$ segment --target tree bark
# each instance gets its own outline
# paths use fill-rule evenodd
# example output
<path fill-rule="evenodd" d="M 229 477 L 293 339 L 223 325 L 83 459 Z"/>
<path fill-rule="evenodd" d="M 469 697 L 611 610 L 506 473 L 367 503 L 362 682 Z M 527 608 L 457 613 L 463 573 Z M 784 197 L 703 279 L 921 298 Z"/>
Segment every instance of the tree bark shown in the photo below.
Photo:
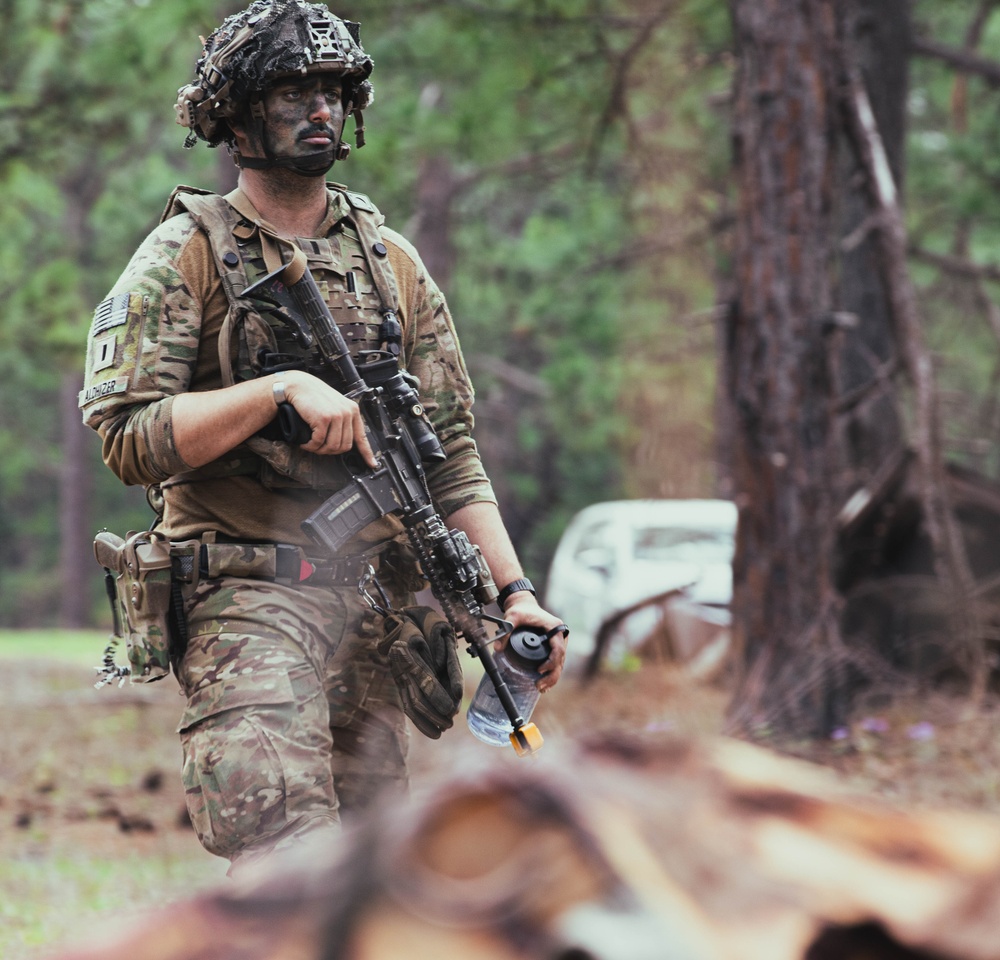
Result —
<path fill-rule="evenodd" d="M 78 402 L 83 383 L 79 367 L 83 357 L 72 356 L 62 370 L 59 391 L 59 430 L 62 456 L 59 472 L 59 576 L 61 589 L 58 602 L 59 624 L 66 628 L 81 628 L 89 625 L 90 601 L 90 585 L 93 581 L 92 530 L 90 520 L 90 506 L 92 483 L 87 447 L 89 432 L 82 422 Z M 89 217 L 104 188 L 105 172 L 92 155 L 81 158 L 80 164 L 70 172 L 60 186 L 65 202 L 64 234 L 67 250 L 71 249 L 85 276 L 82 293 L 85 302 L 96 304 L 99 295 L 90 279 L 96 242 Z"/>
<path fill-rule="evenodd" d="M 78 395 L 83 383 L 77 373 L 65 373 L 62 379 L 59 398 L 62 445 L 62 461 L 60 465 L 59 528 L 59 563 L 61 587 L 58 603 L 60 625 L 67 628 L 83 628 L 89 623 L 89 584 L 93 568 L 88 506 L 90 498 L 91 480 L 86 447 L 87 429 L 81 422 L 78 405 Z"/>
<path fill-rule="evenodd" d="M 447 292 L 455 265 L 456 253 L 452 237 L 452 205 L 461 187 L 450 159 L 441 153 L 425 157 L 421 163 L 416 192 L 416 227 L 413 239 L 430 274 L 441 288 Z"/>
<path fill-rule="evenodd" d="M 947 484 L 933 366 L 924 341 L 916 296 L 906 265 L 907 240 L 900 199 L 909 10 L 902 0 L 732 0 L 739 56 L 734 119 L 740 201 L 735 257 L 737 289 L 727 343 L 728 398 L 735 424 L 733 478 L 740 519 L 734 568 L 734 635 L 739 680 L 729 715 L 734 728 L 749 733 L 762 726 L 783 734 L 820 734 L 846 719 L 864 672 L 902 668 L 881 645 L 924 643 L 922 637 L 865 635 L 844 596 L 888 563 L 883 537 L 874 527 L 858 546 L 857 507 L 902 478 L 912 444 L 919 503 L 912 538 L 926 534 L 933 571 L 947 609 L 938 640 L 952 647 L 974 693 L 982 691 L 985 674 L 973 575 Z M 905 372 L 913 391 L 912 439 L 904 432 L 895 383 L 896 371 Z M 853 539 L 837 539 L 838 526 L 853 524 Z"/>
<path fill-rule="evenodd" d="M 831 673 L 838 659 L 837 597 L 831 573 L 833 519 L 836 507 L 829 480 L 834 463 L 833 385 L 828 353 L 833 322 L 830 274 L 833 228 L 832 191 L 836 176 L 834 144 L 837 136 L 836 79 L 832 53 L 836 40 L 835 0 L 731 0 L 739 62 L 735 90 L 735 161 L 739 198 L 735 248 L 736 294 L 727 331 L 727 393 L 734 415 L 733 487 L 740 518 L 734 567 L 734 638 L 740 675 L 729 718 L 735 730 L 750 731 L 764 727 L 805 734 L 820 732 L 832 723 Z"/>
<path fill-rule="evenodd" d="M 857 398 L 845 406 L 837 425 L 845 467 L 833 479 L 836 497 L 843 502 L 856 490 L 870 482 L 880 466 L 896 453 L 906 441 L 893 379 L 882 373 L 899 365 L 889 301 L 879 262 L 877 235 L 870 229 L 872 204 L 864 179 L 857 176 L 859 167 L 855 151 L 841 138 L 838 162 L 836 229 L 842 239 L 838 252 L 838 281 L 836 291 L 838 311 L 852 319 L 840 332 L 841 345 L 837 355 L 836 388 L 839 396 Z M 896 184 L 902 184 L 910 25 L 908 0 L 857 0 L 846 40 L 872 95 L 872 110 L 881 135 L 889 165 Z"/>

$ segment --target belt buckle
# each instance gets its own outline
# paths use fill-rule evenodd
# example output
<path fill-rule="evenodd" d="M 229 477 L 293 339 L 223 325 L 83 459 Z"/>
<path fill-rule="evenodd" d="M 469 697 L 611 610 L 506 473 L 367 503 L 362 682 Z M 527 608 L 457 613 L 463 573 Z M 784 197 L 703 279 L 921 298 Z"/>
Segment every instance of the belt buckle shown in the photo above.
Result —
<path fill-rule="evenodd" d="M 302 557 L 301 562 L 302 575 L 300 581 L 314 585 L 337 586 L 357 586 L 366 576 L 369 570 L 374 577 L 375 569 L 372 557 L 362 555 L 336 558 L 312 558 Z"/>
<path fill-rule="evenodd" d="M 305 581 L 314 572 L 314 568 L 304 556 L 302 550 L 294 545 L 277 543 L 275 547 L 274 582 L 286 585 L 291 585 Z"/>

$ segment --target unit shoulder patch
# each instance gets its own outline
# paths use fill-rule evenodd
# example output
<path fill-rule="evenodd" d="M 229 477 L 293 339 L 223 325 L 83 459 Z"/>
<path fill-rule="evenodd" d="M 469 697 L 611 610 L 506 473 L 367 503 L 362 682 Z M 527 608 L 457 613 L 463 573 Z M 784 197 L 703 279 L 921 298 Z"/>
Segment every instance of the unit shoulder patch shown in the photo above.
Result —
<path fill-rule="evenodd" d="M 96 373 L 115 364 L 117 344 L 117 333 L 111 334 L 93 341 L 93 359 L 90 372 Z"/>

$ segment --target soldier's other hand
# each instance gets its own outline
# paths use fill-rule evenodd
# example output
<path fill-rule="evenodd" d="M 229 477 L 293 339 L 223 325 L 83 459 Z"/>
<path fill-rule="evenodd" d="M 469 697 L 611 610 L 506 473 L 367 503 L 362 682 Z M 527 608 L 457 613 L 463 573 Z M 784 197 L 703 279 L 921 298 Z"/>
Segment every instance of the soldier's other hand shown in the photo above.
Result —
<path fill-rule="evenodd" d="M 516 627 L 524 626 L 547 632 L 562 624 L 561 620 L 546 611 L 540 606 L 532 593 L 524 591 L 512 595 L 504 611 L 504 617 Z M 567 632 L 559 630 L 554 632 L 549 639 L 551 650 L 549 658 L 539 666 L 539 671 L 542 675 L 537 684 L 539 690 L 543 693 L 552 688 L 558 681 L 565 663 L 567 643 Z M 505 640 L 495 644 L 498 648 L 503 646 Z"/>
<path fill-rule="evenodd" d="M 312 438 L 301 447 L 308 452 L 324 455 L 345 454 L 355 446 L 369 467 L 377 469 L 377 462 L 367 437 L 359 405 L 316 377 L 297 371 L 292 371 L 282 376 L 286 383 L 285 396 L 312 431 Z"/>

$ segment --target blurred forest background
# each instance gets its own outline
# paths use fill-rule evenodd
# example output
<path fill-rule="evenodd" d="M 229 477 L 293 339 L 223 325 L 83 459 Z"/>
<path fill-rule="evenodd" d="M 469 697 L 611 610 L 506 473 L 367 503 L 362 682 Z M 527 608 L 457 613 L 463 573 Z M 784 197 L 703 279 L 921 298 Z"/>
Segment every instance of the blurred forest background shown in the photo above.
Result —
<path fill-rule="evenodd" d="M 733 294 L 733 238 L 738 206 L 733 171 L 734 33 L 730 7 L 722 0 L 345 0 L 330 6 L 338 15 L 361 22 L 364 46 L 375 59 L 376 104 L 366 113 L 368 145 L 330 175 L 373 197 L 390 224 L 414 241 L 449 298 L 477 386 L 477 437 L 529 575 L 541 581 L 564 522 L 588 503 L 620 497 L 732 496 L 731 421 L 718 385 L 727 301 Z M 227 190 L 234 173 L 226 151 L 186 150 L 172 110 L 176 89 L 191 78 L 199 40 L 243 3 L 206 0 L 5 0 L 0 5 L 0 449 L 0 626 L 89 625 L 108 619 L 90 544 L 96 529 L 137 530 L 150 522 L 142 491 L 124 489 L 100 463 L 98 439 L 81 426 L 77 408 L 86 333 L 93 312 L 178 183 Z M 861 18 L 877 19 L 902 6 L 913 38 L 888 36 L 904 68 L 905 135 L 900 159 L 911 269 L 940 388 L 946 457 L 997 479 L 1000 414 L 1000 189 L 1000 60 L 1000 17 L 997 0 L 915 0 L 909 5 L 858 2 Z"/>

